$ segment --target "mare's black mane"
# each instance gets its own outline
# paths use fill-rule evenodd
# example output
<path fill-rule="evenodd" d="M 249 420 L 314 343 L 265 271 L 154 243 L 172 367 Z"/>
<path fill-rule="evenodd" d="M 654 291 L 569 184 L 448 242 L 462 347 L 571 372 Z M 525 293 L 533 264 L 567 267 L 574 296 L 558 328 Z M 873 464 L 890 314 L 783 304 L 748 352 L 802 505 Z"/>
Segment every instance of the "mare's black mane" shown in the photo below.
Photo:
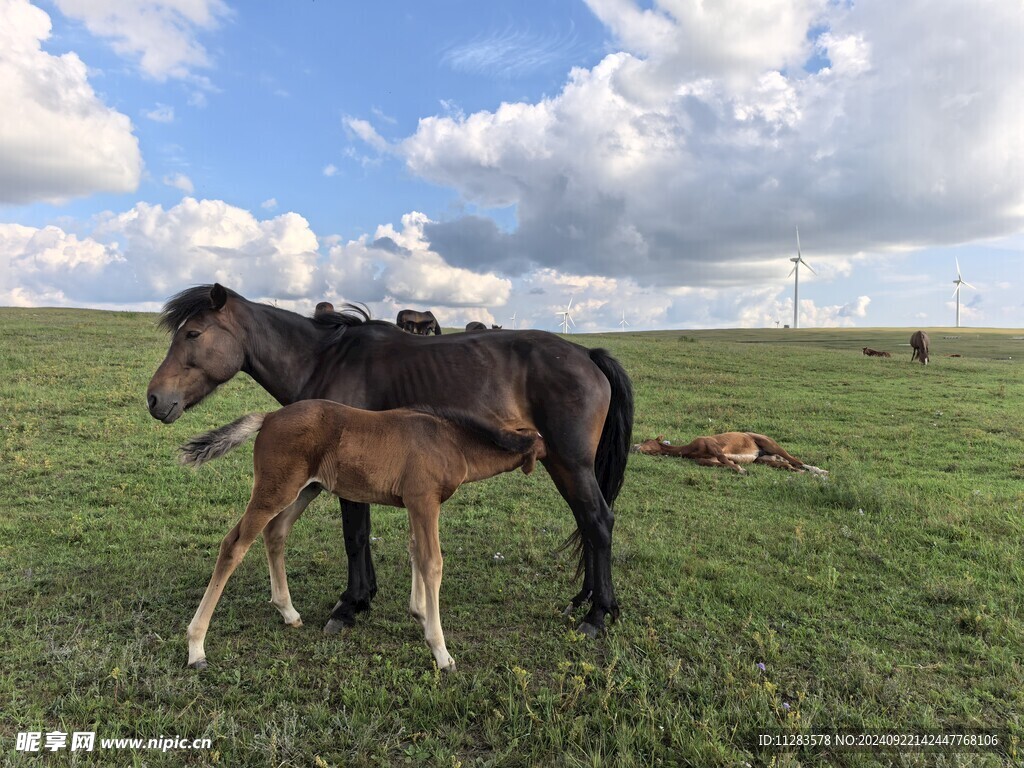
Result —
<path fill-rule="evenodd" d="M 207 284 L 194 286 L 181 291 L 168 299 L 163 308 L 158 323 L 159 327 L 170 333 L 174 333 L 182 324 L 201 312 L 212 309 L 211 292 L 214 286 Z M 328 342 L 336 341 L 349 327 L 367 325 L 393 325 L 385 321 L 373 320 L 368 309 L 362 305 L 345 303 L 341 311 L 321 312 L 309 319 L 295 314 L 296 318 L 312 323 L 317 327 L 337 330 Z M 274 308 L 269 304 L 259 304 L 248 300 L 233 290 L 224 288 L 228 296 L 258 307 Z"/>

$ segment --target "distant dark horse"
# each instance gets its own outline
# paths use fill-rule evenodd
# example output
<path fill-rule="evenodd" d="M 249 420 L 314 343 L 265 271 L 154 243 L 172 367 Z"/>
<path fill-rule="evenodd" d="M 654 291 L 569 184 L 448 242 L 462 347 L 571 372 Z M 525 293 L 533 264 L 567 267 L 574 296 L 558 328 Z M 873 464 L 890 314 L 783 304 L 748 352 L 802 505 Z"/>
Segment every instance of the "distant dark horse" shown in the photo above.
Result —
<path fill-rule="evenodd" d="M 487 325 L 478 321 L 472 321 L 466 325 L 465 330 L 468 331 L 473 331 L 488 330 Z M 503 326 L 492 324 L 490 330 L 501 330 Z"/>
<path fill-rule="evenodd" d="M 548 453 L 542 462 L 573 513 L 577 528 L 571 539 L 579 548 L 582 589 L 571 600 L 567 613 L 589 600 L 590 608 L 578 630 L 593 637 L 603 629 L 605 615 L 619 615 L 611 578 L 612 505 L 621 488 L 629 449 L 633 415 L 632 386 L 622 366 L 604 350 L 589 350 L 542 331 L 453 335 L 416 339 L 387 322 L 371 320 L 358 308 L 306 318 L 285 310 L 249 301 L 217 284 L 185 289 L 166 303 L 160 322 L 173 336 L 167 355 L 153 376 L 146 393 L 151 416 L 169 424 L 239 372 L 247 373 L 282 405 L 318 397 L 370 410 L 422 405 L 438 408 L 455 408 L 507 430 L 533 429 L 543 436 Z M 343 528 L 348 561 L 348 586 L 335 606 L 325 629 L 330 634 L 354 623 L 356 613 L 368 609 L 377 587 L 371 558 L 369 505 L 342 500 Z M 310 493 L 298 499 L 304 509 L 316 494 Z"/>
<path fill-rule="evenodd" d="M 403 330 L 418 335 L 441 335 L 440 325 L 431 311 L 420 312 L 413 310 L 406 309 L 399 312 L 396 319 L 396 325 Z"/>
<path fill-rule="evenodd" d="M 918 330 L 911 335 L 910 343 L 913 349 L 912 356 L 912 361 L 919 360 L 922 364 L 927 365 L 929 361 L 929 338 L 926 332 Z"/>

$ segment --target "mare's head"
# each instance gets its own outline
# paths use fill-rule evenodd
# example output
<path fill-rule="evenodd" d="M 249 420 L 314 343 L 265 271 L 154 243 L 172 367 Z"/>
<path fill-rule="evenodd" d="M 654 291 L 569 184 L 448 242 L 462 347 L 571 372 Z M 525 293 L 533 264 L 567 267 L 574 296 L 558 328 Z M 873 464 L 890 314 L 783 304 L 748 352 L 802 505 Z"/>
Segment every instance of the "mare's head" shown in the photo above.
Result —
<path fill-rule="evenodd" d="M 245 301 L 242 297 L 218 284 L 189 288 L 168 300 L 161 315 L 160 325 L 174 335 L 165 358 L 151 379 L 147 391 L 148 408 L 153 417 L 167 424 L 174 422 L 185 410 L 199 403 L 218 386 L 230 379 L 241 370 L 246 355 L 241 342 L 242 332 L 233 315 L 233 308 Z"/>
<path fill-rule="evenodd" d="M 660 435 L 656 438 L 647 440 L 638 444 L 634 444 L 631 452 L 647 455 L 661 455 L 663 452 L 662 446 L 666 444 L 663 435 Z"/>

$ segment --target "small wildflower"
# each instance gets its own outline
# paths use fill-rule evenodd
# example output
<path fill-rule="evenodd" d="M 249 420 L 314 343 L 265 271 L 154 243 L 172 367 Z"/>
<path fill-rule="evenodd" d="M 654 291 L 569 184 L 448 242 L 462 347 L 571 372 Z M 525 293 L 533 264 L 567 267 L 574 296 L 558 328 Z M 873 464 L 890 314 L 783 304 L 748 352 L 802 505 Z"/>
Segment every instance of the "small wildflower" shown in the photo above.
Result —
<path fill-rule="evenodd" d="M 789 709 L 791 708 L 789 703 L 787 702 L 783 702 L 783 708 L 787 711 L 791 710 Z"/>
<path fill-rule="evenodd" d="M 761 662 L 758 662 L 756 666 L 763 672 L 766 671 L 766 667 L 765 663 Z"/>
<path fill-rule="evenodd" d="M 494 561 L 503 561 L 505 558 L 503 554 L 497 551 L 493 557 Z"/>

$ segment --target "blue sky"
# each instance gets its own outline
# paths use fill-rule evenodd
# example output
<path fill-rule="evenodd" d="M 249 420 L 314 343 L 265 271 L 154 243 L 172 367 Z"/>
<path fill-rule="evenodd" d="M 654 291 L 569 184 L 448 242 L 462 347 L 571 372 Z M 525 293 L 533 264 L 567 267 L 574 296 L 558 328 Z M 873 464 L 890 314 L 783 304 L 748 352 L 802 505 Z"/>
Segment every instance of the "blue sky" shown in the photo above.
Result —
<path fill-rule="evenodd" d="M 963 325 L 1023 327 L 1024 113 L 1023 14 L 1017 2 L 840 3 L 815 0 L 697 3 L 690 0 L 554 2 L 329 3 L 243 4 L 211 0 L 38 0 L 0 0 L 0 96 L 14 117 L 0 125 L 0 304 L 157 308 L 165 297 L 191 284 L 219 280 L 247 295 L 308 312 L 319 299 L 362 301 L 383 318 L 404 307 L 433 309 L 447 326 L 478 320 L 553 329 L 571 296 L 578 330 L 614 329 L 624 311 L 632 329 L 765 326 L 792 321 L 791 258 L 799 225 L 804 256 L 818 275 L 801 274 L 801 326 L 951 326 L 956 259 L 967 282 L 961 308 Z"/>

